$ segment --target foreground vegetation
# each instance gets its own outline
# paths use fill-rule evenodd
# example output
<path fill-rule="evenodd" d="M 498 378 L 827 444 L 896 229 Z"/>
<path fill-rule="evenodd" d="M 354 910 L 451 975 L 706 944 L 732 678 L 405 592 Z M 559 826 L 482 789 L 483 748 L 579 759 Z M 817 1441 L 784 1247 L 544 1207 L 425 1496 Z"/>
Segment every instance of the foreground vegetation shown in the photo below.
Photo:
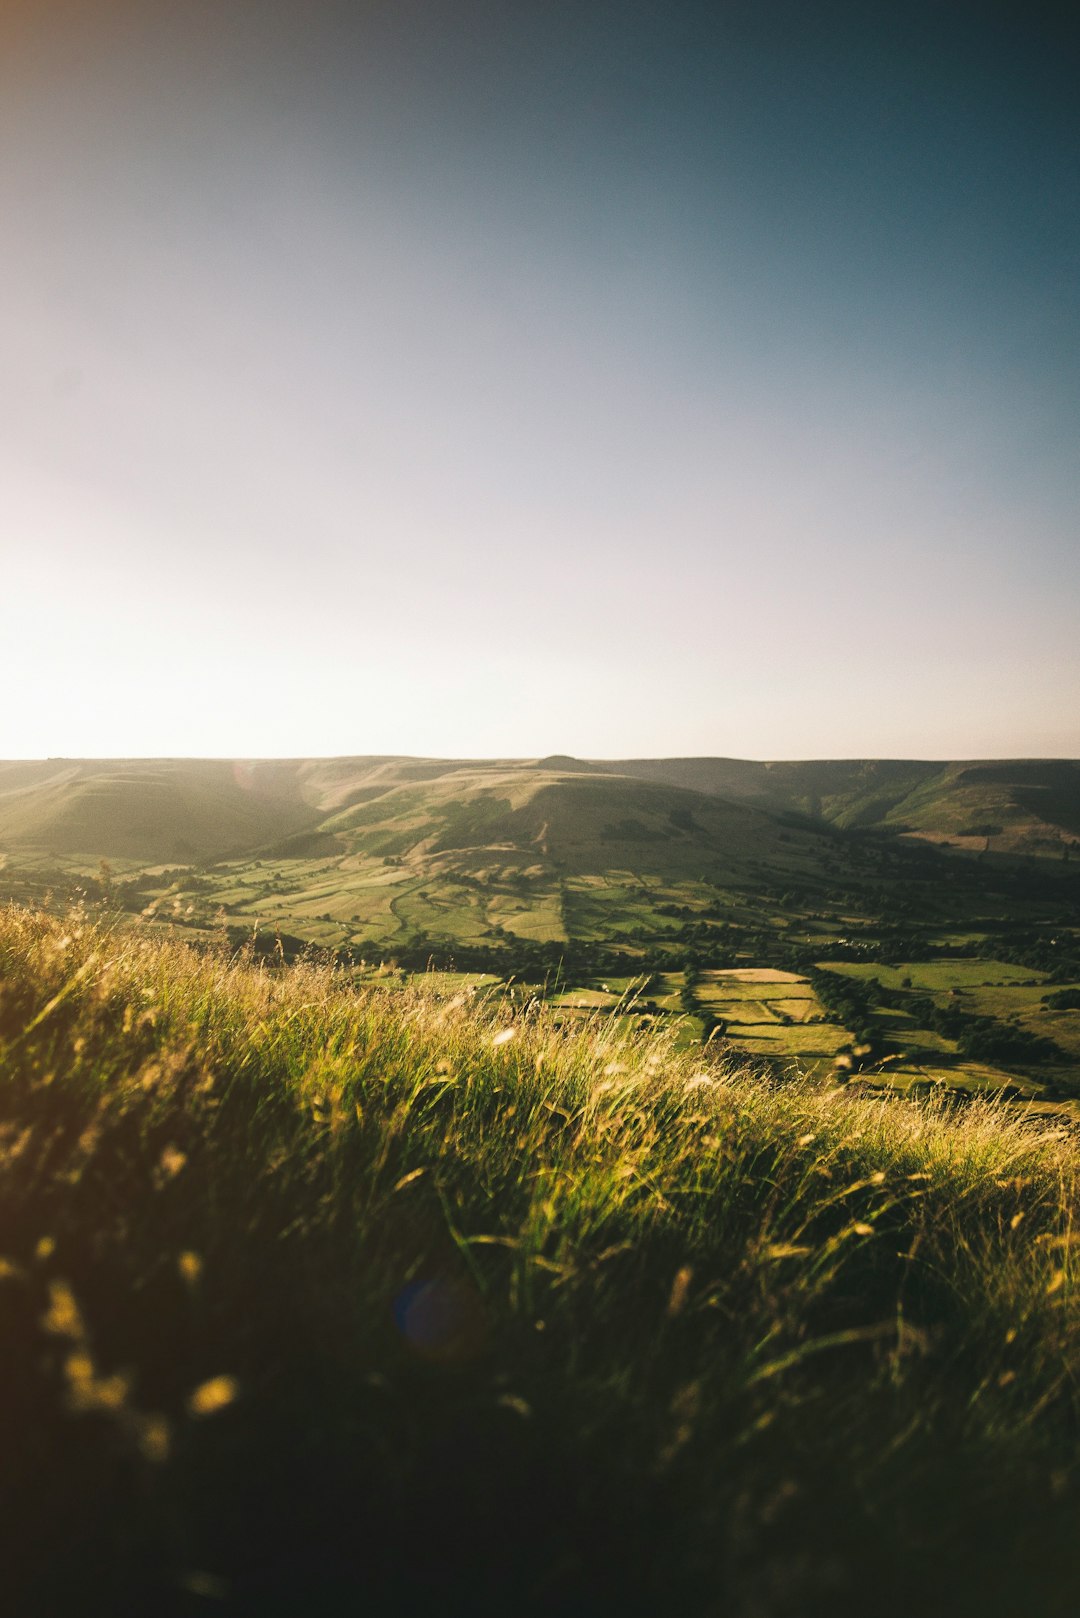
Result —
<path fill-rule="evenodd" d="M 12 1612 L 670 1612 L 786 1618 L 829 1611 L 1071 1614 L 1080 1598 L 1076 1244 L 1080 1151 L 1073 1129 L 977 1098 L 963 1109 L 865 1094 L 823 1078 L 782 1083 L 602 1012 L 561 1028 L 547 1007 L 418 981 L 356 985 L 339 970 L 306 959 L 286 968 L 69 915 L 61 919 L 14 907 L 0 915 L 0 1428 L 4 1435 L 0 1532 Z"/>

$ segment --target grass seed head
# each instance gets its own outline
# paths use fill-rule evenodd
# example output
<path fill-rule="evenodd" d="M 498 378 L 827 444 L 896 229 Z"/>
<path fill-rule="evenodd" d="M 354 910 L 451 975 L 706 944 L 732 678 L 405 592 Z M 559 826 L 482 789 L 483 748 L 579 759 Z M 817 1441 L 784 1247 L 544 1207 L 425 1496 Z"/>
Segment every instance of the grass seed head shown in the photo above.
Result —
<path fill-rule="evenodd" d="M 234 1403 L 239 1396 L 239 1383 L 235 1377 L 228 1375 L 219 1375 L 205 1381 L 193 1390 L 187 1401 L 187 1409 L 193 1417 L 204 1418 L 215 1414 L 227 1408 Z"/>

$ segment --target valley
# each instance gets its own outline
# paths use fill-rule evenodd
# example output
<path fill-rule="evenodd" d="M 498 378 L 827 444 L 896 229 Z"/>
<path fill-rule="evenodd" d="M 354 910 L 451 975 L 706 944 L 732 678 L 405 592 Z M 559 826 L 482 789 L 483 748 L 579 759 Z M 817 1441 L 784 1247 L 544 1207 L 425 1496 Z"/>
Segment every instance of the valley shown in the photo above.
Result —
<path fill-rule="evenodd" d="M 383 757 L 308 761 L 55 761 L 0 764 L 0 897 L 57 908 L 75 897 L 117 911 L 129 924 L 288 961 L 313 948 L 389 992 L 412 974 L 437 971 L 449 989 L 547 999 L 563 1024 L 608 1017 L 630 1026 L 668 1025 L 677 1043 L 701 1043 L 772 1071 L 826 1073 L 870 1091 L 993 1092 L 1035 1106 L 1080 1112 L 1080 765 L 1071 762 L 947 765 L 878 761 L 761 765 L 735 760 L 632 761 L 616 764 L 571 760 L 445 761 Z"/>

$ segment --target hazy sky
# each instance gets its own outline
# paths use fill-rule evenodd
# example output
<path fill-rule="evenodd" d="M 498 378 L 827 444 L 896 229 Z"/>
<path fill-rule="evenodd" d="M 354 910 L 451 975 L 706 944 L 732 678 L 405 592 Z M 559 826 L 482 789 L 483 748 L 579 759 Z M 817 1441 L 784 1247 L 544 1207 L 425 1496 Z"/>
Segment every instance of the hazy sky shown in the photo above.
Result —
<path fill-rule="evenodd" d="M 1060 6 L 934 3 L 593 3 L 589 0 L 398 0 L 379 4 L 221 0 L 0 0 L 0 673 L 0 756 L 356 753 L 962 757 L 1080 753 L 1080 48 Z"/>

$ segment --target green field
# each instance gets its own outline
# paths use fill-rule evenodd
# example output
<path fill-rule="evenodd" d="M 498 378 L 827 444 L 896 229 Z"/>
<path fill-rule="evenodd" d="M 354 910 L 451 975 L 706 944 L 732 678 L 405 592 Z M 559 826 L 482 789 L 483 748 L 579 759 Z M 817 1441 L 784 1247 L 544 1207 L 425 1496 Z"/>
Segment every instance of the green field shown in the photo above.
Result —
<path fill-rule="evenodd" d="M 968 1089 L 994 1083 L 1018 1087 L 1026 1096 L 1037 1097 L 1073 1089 L 1075 1064 L 1080 1063 L 1080 1015 L 1075 1009 L 1055 1010 L 1046 1004 L 1052 993 L 1080 989 L 1080 984 L 1039 970 L 990 959 L 950 960 L 941 962 L 912 961 L 883 966 L 838 962 L 820 963 L 830 971 L 866 983 L 880 984 L 895 1003 L 878 1014 L 887 1021 L 889 1040 L 898 1058 L 895 1072 L 933 1078 Z M 994 1064 L 963 1061 L 957 1041 L 924 1026 L 926 1003 L 940 1010 L 952 1007 L 963 1017 L 987 1019 L 998 1027 L 1052 1043 L 1057 1055 L 1037 1062 L 1025 1073 L 1017 1058 Z"/>
<path fill-rule="evenodd" d="M 1044 995 L 1080 978 L 1080 863 L 1070 859 L 1070 768 L 876 765 L 739 766 L 737 761 L 668 761 L 599 767 L 568 760 L 478 762 L 377 759 L 237 764 L 169 761 L 0 765 L 0 896 L 61 907 L 75 893 L 144 927 L 291 957 L 313 946 L 362 972 L 376 964 L 485 973 L 557 997 L 562 1015 L 618 1014 L 619 984 L 648 981 L 638 1013 L 671 1023 L 681 1041 L 701 1036 L 770 1061 L 780 1070 L 855 1072 L 900 1087 L 912 1073 L 963 1093 L 980 1085 L 1064 1102 L 1080 1091 L 1080 1015 L 1046 1007 Z M 1017 841 L 1037 802 L 1058 815 L 1058 859 L 1001 852 L 932 846 L 930 812 L 941 835 L 992 789 Z M 874 1003 L 823 1005 L 810 979 L 818 971 L 873 991 Z M 918 808 L 925 835 L 912 840 L 895 816 Z"/>
<path fill-rule="evenodd" d="M 956 990 L 960 992 L 992 986 L 1039 985 L 1045 981 L 1046 973 L 979 957 L 970 960 L 954 959 L 939 962 L 911 961 L 889 966 L 874 964 L 823 961 L 819 964 L 831 970 L 866 979 L 875 978 L 886 987 L 940 993 Z"/>

